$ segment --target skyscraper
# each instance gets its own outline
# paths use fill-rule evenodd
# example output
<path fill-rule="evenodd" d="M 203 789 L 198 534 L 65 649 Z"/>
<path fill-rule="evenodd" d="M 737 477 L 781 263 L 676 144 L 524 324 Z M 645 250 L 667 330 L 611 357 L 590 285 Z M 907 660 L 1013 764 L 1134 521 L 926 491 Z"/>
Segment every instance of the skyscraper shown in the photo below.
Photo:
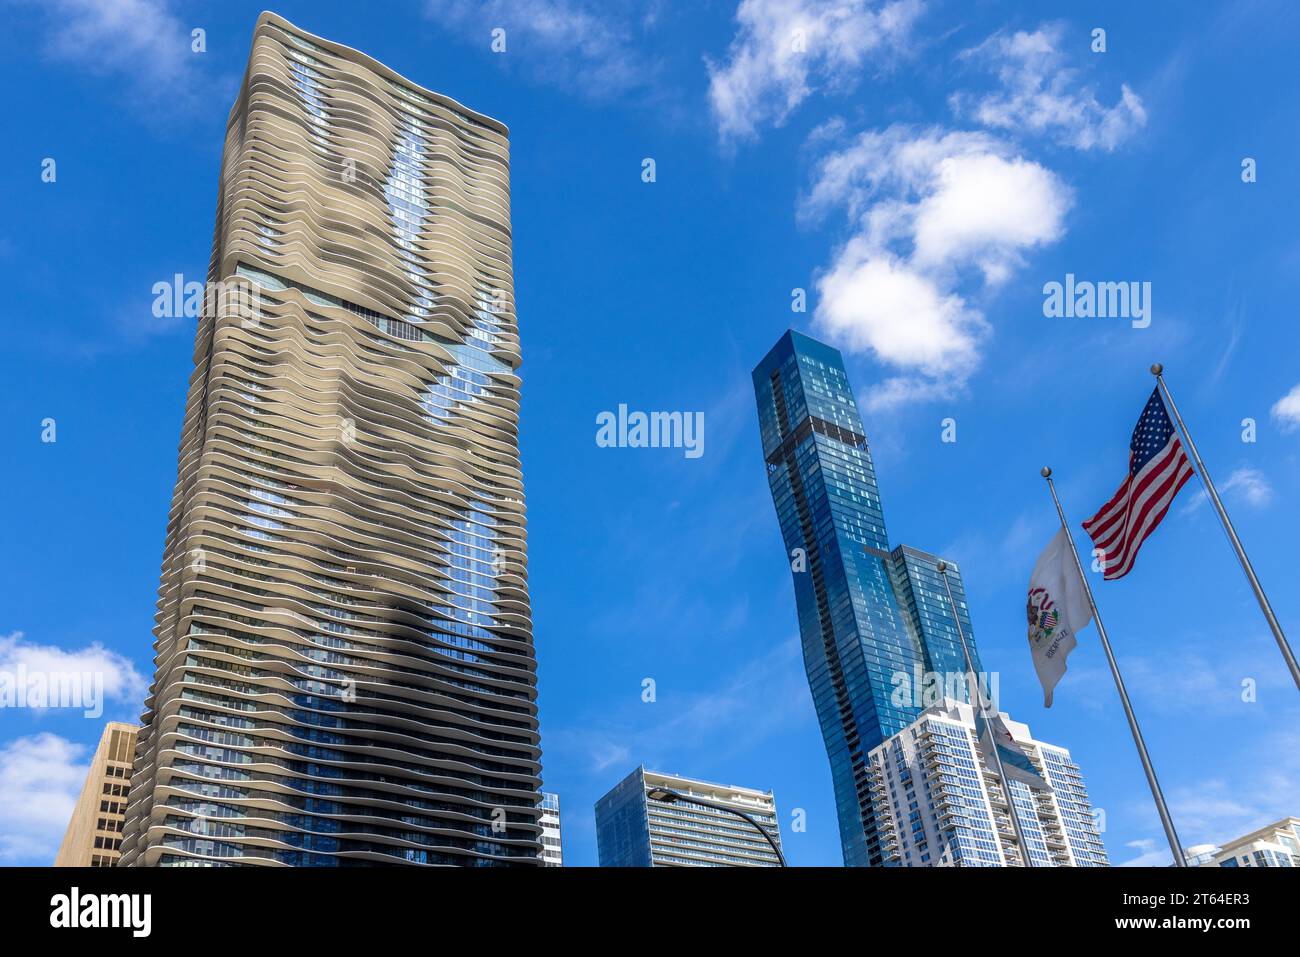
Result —
<path fill-rule="evenodd" d="M 74 808 L 64 837 L 54 863 L 58 867 L 114 867 L 120 856 L 121 833 L 131 785 L 132 763 L 138 728 L 134 725 L 118 722 L 108 722 L 90 764 L 85 783 Z"/>
<path fill-rule="evenodd" d="M 999 779 L 977 748 L 972 706 L 948 698 L 925 710 L 917 721 L 871 751 L 869 775 L 886 862 L 906 866 L 1022 866 L 1023 856 L 1015 835 L 1006 794 Z M 1003 715 L 1003 720 L 1016 742 L 1030 757 L 1050 789 L 1033 788 L 1012 778 L 1010 787 L 1033 866 L 1106 866 L 1107 860 L 1081 774 L 1066 749 L 1033 739 L 1028 727 Z"/>
<path fill-rule="evenodd" d="M 691 797 L 737 809 L 759 822 L 780 846 L 781 842 L 773 793 L 737 786 L 716 784 L 638 768 L 596 802 L 595 811 L 599 862 L 601 867 L 703 867 L 718 866 L 779 867 L 779 859 L 765 838 L 750 824 L 728 811 L 691 802 Z M 663 789 L 679 793 L 683 798 L 670 802 L 653 797 L 653 792 Z"/>
<path fill-rule="evenodd" d="M 542 814 L 540 820 L 542 831 L 541 841 L 542 845 L 541 856 L 544 866 L 563 867 L 563 853 L 561 819 L 561 805 L 559 795 L 551 792 L 542 792 L 541 801 Z"/>
<path fill-rule="evenodd" d="M 147 695 L 122 851 L 124 864 L 455 865 L 540 864 L 540 756 L 518 435 L 520 353 L 513 299 L 507 133 L 505 126 L 412 83 L 366 55 L 308 34 L 269 12 L 257 21 L 248 66 L 228 124 L 218 192 L 208 306 L 198 320 L 195 356 L 164 553 L 155 631 L 155 678 Z"/>
<path fill-rule="evenodd" d="M 927 703 L 915 693 L 915 676 L 939 675 L 941 681 L 967 671 L 935 555 L 903 545 L 890 549 L 875 471 L 865 432 L 839 351 L 801 334 L 788 330 L 753 372 L 763 452 L 770 486 L 793 578 L 804 660 L 831 766 L 845 865 L 854 866 L 889 864 L 876 824 L 868 781 L 868 752 L 913 722 Z M 957 564 L 948 560 L 948 575 L 977 671 L 980 667 L 965 603 L 964 587 Z"/>

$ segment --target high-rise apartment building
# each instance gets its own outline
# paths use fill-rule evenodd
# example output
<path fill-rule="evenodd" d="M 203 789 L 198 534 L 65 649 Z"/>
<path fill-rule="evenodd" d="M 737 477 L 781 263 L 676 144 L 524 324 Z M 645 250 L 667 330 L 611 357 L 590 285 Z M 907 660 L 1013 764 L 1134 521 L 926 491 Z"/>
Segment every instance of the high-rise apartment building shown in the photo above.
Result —
<path fill-rule="evenodd" d="M 840 352 L 814 339 L 789 330 L 753 371 L 763 452 L 770 486 L 794 582 L 804 659 L 831 766 L 845 865 L 885 865 L 891 861 L 878 833 L 868 781 L 868 752 L 912 723 L 927 704 L 916 687 L 936 676 L 945 685 L 967 671 L 936 556 L 907 546 L 890 547 L 872 457 Z M 948 559 L 948 575 L 977 671 L 980 667 L 959 568 Z"/>
<path fill-rule="evenodd" d="M 563 866 L 560 799 L 558 794 L 542 791 L 541 800 L 542 815 L 539 821 L 542 829 L 541 844 L 541 859 L 545 866 Z"/>
<path fill-rule="evenodd" d="M 738 810 L 756 820 L 780 847 L 781 843 L 773 793 L 749 788 L 716 784 L 638 768 L 595 803 L 599 864 L 603 867 L 734 866 L 779 867 L 779 859 L 762 834 L 752 825 L 728 811 L 692 802 L 692 797 Z M 664 789 L 683 796 L 669 802 L 653 796 Z"/>
<path fill-rule="evenodd" d="M 122 851 L 124 864 L 451 865 L 540 864 L 540 756 L 518 436 L 520 354 L 513 295 L 507 130 L 503 125 L 413 83 L 362 53 L 308 34 L 269 12 L 257 20 L 248 67 L 229 120 L 220 177 L 207 309 L 200 318 L 164 555 L 155 631 L 155 677 L 146 700 Z"/>
<path fill-rule="evenodd" d="M 1293 816 L 1279 820 L 1220 846 L 1211 844 L 1191 846 L 1185 851 L 1189 866 L 1228 867 L 1300 867 L 1300 819 Z"/>
<path fill-rule="evenodd" d="M 998 776 L 976 746 L 973 708 L 968 704 L 949 699 L 924 711 L 916 722 L 870 751 L 868 777 L 886 863 L 905 866 L 1023 866 L 1024 860 L 1010 816 L 1008 797 Z M 1008 783 L 1034 867 L 1108 865 L 1081 773 L 1066 749 L 1033 739 L 1028 727 L 1003 715 L 1003 722 L 1050 788 L 1034 788 L 1014 778 Z"/>
<path fill-rule="evenodd" d="M 132 763 L 138 728 L 134 725 L 118 722 L 108 722 L 92 759 L 85 783 L 73 810 L 69 824 L 54 863 L 58 867 L 113 867 L 119 859 L 124 817 L 132 781 Z"/>

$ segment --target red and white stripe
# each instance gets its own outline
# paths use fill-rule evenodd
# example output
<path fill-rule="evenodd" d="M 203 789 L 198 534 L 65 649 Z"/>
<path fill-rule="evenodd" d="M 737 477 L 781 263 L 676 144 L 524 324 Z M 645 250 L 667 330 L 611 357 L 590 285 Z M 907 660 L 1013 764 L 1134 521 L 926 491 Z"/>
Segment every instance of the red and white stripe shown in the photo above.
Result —
<path fill-rule="evenodd" d="M 1185 453 L 1178 436 L 1174 434 L 1161 452 L 1154 456 L 1140 472 L 1128 476 L 1113 497 L 1090 519 L 1083 523 L 1083 528 L 1103 555 L 1103 579 L 1116 579 L 1124 576 L 1131 570 L 1141 544 L 1163 519 L 1177 493 L 1193 474 L 1193 467 Z"/>

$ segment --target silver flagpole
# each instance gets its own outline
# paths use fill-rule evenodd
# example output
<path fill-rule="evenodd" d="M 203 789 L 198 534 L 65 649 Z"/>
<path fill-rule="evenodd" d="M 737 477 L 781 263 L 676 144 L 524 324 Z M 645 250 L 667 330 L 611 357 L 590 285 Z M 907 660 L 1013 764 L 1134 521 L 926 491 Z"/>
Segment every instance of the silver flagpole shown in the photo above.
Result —
<path fill-rule="evenodd" d="M 1023 866 L 1033 867 L 1029 846 L 1025 838 L 1014 801 L 1014 796 L 999 754 L 996 740 L 988 718 L 988 712 L 978 680 L 947 575 L 947 562 L 939 561 L 936 568 L 943 579 L 961 645 L 970 682 L 969 686 L 978 700 L 974 705 L 978 709 L 990 738 L 996 769 L 1007 803 L 1014 830 L 1020 849 Z M 982 742 L 977 740 L 977 750 L 982 748 Z"/>
<path fill-rule="evenodd" d="M 1240 564 L 1246 576 L 1282 654 L 1296 686 L 1300 690 L 1300 668 L 1232 524 L 1186 426 L 1179 413 L 1162 374 L 1163 366 L 1157 362 L 1150 368 L 1191 454 L 1199 475 L 1211 501 L 1218 514 Z"/>
<path fill-rule="evenodd" d="M 1073 558 L 1093 616 L 1105 655 L 1117 689 L 1151 791 L 1172 852 L 1175 866 L 1187 866 L 1185 858 L 1169 811 L 1165 801 L 1127 692 L 1091 589 L 1078 556 L 1074 541 L 1051 477 L 1053 471 L 1045 466 L 1041 471 L 1049 487 L 1062 527 L 1066 533 L 1070 553 Z"/>

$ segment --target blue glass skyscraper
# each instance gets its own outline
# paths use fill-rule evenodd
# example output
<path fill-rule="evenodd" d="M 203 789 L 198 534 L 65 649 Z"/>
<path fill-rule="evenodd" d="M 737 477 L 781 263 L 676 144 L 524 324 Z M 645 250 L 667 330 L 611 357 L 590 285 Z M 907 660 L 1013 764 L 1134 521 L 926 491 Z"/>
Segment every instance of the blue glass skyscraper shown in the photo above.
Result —
<path fill-rule="evenodd" d="M 876 476 L 865 432 L 839 351 L 806 336 L 788 330 L 753 372 L 764 458 L 793 579 L 806 670 L 832 770 L 845 866 L 877 865 L 885 863 L 872 809 L 867 755 L 875 746 L 915 721 L 923 708 L 914 685 L 918 672 L 950 677 L 966 673 L 957 631 L 937 567 L 939 557 L 904 545 L 890 549 Z M 948 575 L 977 671 L 980 667 L 967 612 L 961 574 L 950 559 Z"/>

